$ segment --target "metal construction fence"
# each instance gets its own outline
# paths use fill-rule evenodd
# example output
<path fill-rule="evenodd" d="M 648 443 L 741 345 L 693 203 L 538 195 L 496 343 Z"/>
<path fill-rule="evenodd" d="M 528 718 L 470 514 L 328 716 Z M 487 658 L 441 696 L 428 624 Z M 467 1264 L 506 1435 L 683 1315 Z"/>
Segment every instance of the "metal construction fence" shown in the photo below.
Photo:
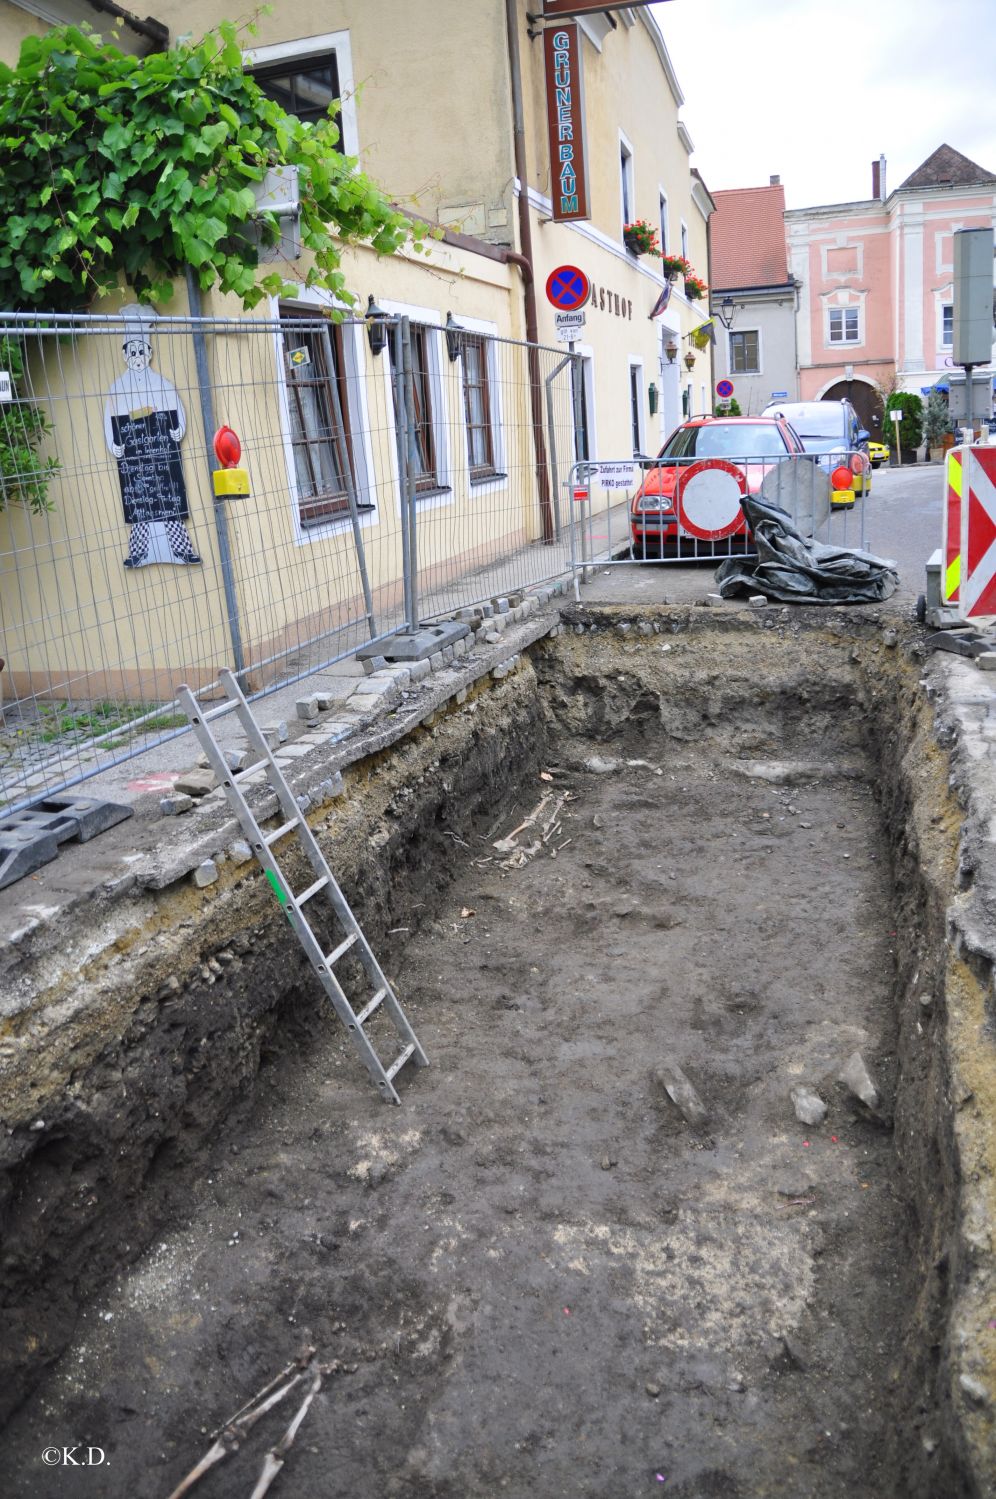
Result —
<path fill-rule="evenodd" d="M 807 458 L 772 452 L 736 453 L 575 463 L 569 474 L 573 508 L 571 551 L 576 567 L 644 562 L 683 563 L 698 561 L 717 563 L 729 556 L 753 556 L 752 539 L 739 501 L 746 495 L 758 495 L 787 512 L 802 535 L 835 546 L 864 549 L 871 470 L 856 453 L 843 450 Z M 838 468 L 847 468 L 856 487 L 834 491 L 830 475 Z"/>
<path fill-rule="evenodd" d="M 315 307 L 294 304 L 276 316 L 232 319 L 157 317 L 137 305 L 113 316 L 0 316 L 0 654 L 5 697 L 0 728 L 0 810 L 12 811 L 187 729 L 174 695 L 182 680 L 211 698 L 220 666 L 231 666 L 254 696 L 291 683 L 394 633 L 504 592 L 562 576 L 570 570 L 570 525 L 559 502 L 576 451 L 571 362 L 561 350 L 513 342 L 465 325 L 435 326 L 397 318 L 332 322 Z M 215 480 L 214 432 L 224 426 L 239 434 L 250 492 Z"/>

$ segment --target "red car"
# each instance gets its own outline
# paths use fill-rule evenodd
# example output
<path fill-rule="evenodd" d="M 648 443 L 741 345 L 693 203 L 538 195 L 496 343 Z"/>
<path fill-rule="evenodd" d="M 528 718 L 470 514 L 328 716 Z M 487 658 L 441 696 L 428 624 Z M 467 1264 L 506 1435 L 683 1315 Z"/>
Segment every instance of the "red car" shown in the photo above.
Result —
<path fill-rule="evenodd" d="M 747 527 L 739 504 L 742 493 L 755 494 L 774 463 L 786 457 L 804 456 L 802 443 L 788 422 L 775 418 L 698 417 L 685 422 L 671 434 L 631 502 L 630 519 L 633 553 L 639 557 L 687 550 L 691 555 L 726 555 L 747 542 Z"/>

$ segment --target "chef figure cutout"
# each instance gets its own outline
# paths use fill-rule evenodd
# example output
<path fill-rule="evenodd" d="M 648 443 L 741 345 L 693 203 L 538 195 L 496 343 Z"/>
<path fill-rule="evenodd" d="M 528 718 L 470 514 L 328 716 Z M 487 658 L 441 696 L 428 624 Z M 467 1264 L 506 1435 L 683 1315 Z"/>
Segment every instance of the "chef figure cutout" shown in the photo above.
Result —
<path fill-rule="evenodd" d="M 186 415 L 178 393 L 171 383 L 150 368 L 152 356 L 151 334 L 156 315 L 146 307 L 134 305 L 121 309 L 126 324 L 122 346 L 126 370 L 109 388 L 104 410 L 104 432 L 106 444 L 117 463 L 125 520 L 129 528 L 129 554 L 123 565 L 133 568 L 154 564 L 190 564 L 200 562 L 185 523 L 189 514 L 180 447 L 186 428 Z"/>

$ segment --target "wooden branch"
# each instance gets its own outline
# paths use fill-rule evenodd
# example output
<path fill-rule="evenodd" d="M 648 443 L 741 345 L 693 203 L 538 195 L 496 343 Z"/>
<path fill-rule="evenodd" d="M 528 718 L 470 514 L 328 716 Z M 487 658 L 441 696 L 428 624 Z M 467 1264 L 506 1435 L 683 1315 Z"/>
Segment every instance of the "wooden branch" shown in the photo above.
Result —
<path fill-rule="evenodd" d="M 315 1396 L 321 1388 L 322 1374 L 320 1369 L 315 1369 L 312 1374 L 309 1389 L 295 1415 L 280 1441 L 266 1455 L 261 1473 L 249 1499 L 263 1499 L 282 1468 L 299 1429 Z"/>

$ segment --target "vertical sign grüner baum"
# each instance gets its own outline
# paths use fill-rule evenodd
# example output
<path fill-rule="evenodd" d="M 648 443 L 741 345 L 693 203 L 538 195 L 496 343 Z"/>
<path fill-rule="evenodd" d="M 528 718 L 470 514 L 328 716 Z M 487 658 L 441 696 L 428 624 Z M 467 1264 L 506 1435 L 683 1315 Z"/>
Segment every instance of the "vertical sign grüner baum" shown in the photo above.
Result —
<path fill-rule="evenodd" d="M 580 29 L 576 22 L 547 29 L 544 33 L 544 50 L 551 171 L 551 193 L 554 221 L 583 220 L 589 218 L 581 60 Z"/>

